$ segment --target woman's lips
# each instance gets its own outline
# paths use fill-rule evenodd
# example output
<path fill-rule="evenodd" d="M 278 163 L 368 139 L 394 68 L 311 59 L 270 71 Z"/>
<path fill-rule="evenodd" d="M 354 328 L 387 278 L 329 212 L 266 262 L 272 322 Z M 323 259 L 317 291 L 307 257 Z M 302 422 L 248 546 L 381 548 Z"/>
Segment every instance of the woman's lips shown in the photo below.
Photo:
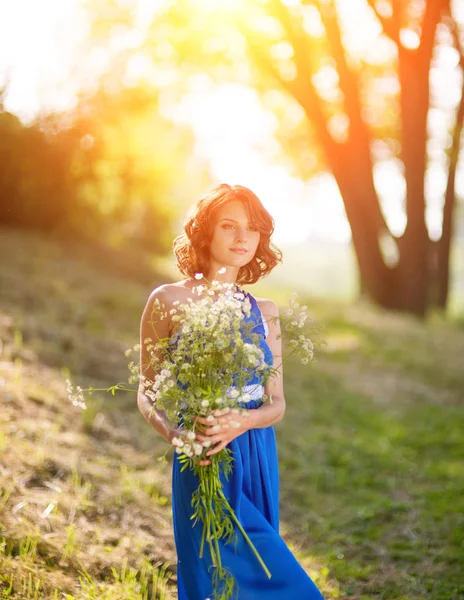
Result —
<path fill-rule="evenodd" d="M 231 248 L 231 251 L 236 253 L 239 254 L 246 254 L 247 252 L 247 250 L 245 249 L 235 248 Z"/>

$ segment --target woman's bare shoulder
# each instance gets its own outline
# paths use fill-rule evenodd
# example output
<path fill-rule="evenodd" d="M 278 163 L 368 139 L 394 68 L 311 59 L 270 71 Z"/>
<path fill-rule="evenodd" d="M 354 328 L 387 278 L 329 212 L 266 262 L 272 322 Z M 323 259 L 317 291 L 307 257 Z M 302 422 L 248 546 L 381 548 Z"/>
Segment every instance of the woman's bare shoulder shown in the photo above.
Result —
<path fill-rule="evenodd" d="M 256 302 L 264 315 L 271 316 L 279 316 L 278 306 L 275 302 L 269 299 L 265 298 L 261 298 L 255 297 Z"/>
<path fill-rule="evenodd" d="M 178 282 L 162 284 L 151 291 L 148 302 L 152 303 L 156 301 L 168 307 L 172 305 L 174 301 L 182 301 L 187 297 L 189 288 L 186 284 L 187 280 L 183 280 Z"/>

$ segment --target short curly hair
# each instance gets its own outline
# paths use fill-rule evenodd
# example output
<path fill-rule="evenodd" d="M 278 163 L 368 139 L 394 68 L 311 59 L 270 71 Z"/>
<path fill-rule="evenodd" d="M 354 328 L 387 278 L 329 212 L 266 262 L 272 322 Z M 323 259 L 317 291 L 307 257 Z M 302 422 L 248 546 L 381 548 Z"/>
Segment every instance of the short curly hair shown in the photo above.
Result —
<path fill-rule="evenodd" d="M 239 185 L 220 184 L 200 199 L 196 204 L 192 213 L 184 225 L 184 232 L 174 239 L 173 248 L 179 269 L 183 274 L 193 278 L 195 274 L 200 272 L 207 275 L 209 268 L 209 246 L 212 240 L 214 220 L 214 214 L 217 208 L 230 201 L 239 200 L 246 205 L 250 219 L 260 232 L 260 240 L 254 257 L 249 263 L 238 270 L 237 284 L 249 284 L 257 282 L 260 278 L 270 273 L 276 265 L 282 261 L 282 252 L 269 240 L 274 230 L 274 220 L 264 207 L 258 197 L 246 187 Z"/>

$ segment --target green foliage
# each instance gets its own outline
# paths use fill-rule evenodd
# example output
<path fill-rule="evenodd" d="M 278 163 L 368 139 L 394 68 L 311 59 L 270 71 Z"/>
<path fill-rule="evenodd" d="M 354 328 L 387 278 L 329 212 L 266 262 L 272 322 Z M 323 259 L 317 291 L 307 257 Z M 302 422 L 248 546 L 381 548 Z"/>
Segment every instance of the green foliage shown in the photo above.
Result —
<path fill-rule="evenodd" d="M 100 408 L 105 417 L 102 427 L 87 433 L 63 389 L 63 363 L 79 371 L 92 385 L 108 385 L 127 374 L 127 362 L 121 350 L 137 340 L 141 311 L 150 289 L 129 279 L 105 276 L 97 260 L 85 265 L 83 250 L 65 254 L 46 237 L 2 231 L 0 251 L 11 258 L 0 267 L 2 409 L 0 423 L 4 439 L 0 473 L 0 598 L 68 600 L 96 599 L 147 600 L 174 597 L 171 565 L 175 563 L 170 520 L 170 469 L 160 472 L 157 460 L 167 446 L 142 419 L 132 398 L 118 391 Z M 309 302 L 311 317 L 324 325 L 325 346 L 316 352 L 316 363 L 306 372 L 297 360 L 288 362 L 284 372 L 287 407 L 284 419 L 277 426 L 281 487 L 281 532 L 307 571 L 329 600 L 459 600 L 464 594 L 462 579 L 464 457 L 463 452 L 464 332 L 457 322 L 437 316 L 425 324 L 400 314 L 387 313 L 364 303 L 344 304 L 326 300 Z M 102 296 L 115 298 L 115 309 L 102 314 L 105 336 L 94 336 L 81 327 L 82 309 L 73 311 L 71 306 L 99 303 Z M 24 367 L 21 379 L 15 379 L 13 361 L 20 354 Z M 268 289 L 265 295 L 284 299 L 289 295 L 282 284 L 275 292 Z M 59 497 L 59 509 L 40 519 L 45 508 Z M 70 523 L 76 525 L 65 563 L 59 562 L 71 536 Z M 114 498 L 122 497 L 130 490 L 129 502 L 118 505 Z M 65 335 L 73 341 L 65 353 L 61 350 Z M 31 531 L 31 523 L 37 523 L 38 531 Z M 30 272 L 25 266 L 34 257 Z M 31 288 L 35 307 L 31 311 Z M 21 329 L 21 342 L 14 332 Z M 38 461 L 38 448 L 44 456 Z"/>
<path fill-rule="evenodd" d="M 154 569 L 150 563 L 145 562 L 140 570 L 129 567 L 125 559 L 120 569 L 112 568 L 111 572 L 114 580 L 103 583 L 97 581 L 86 571 L 82 569 L 82 575 L 80 579 L 81 593 L 83 597 L 89 600 L 166 600 L 165 587 L 168 577 L 166 570 L 166 565 L 162 565 L 158 568 Z M 75 600 L 70 595 L 69 600 Z"/>
<path fill-rule="evenodd" d="M 165 252 L 171 245 L 173 221 L 177 217 L 178 203 L 172 201 L 181 191 L 178 174 L 190 155 L 193 142 L 190 132 L 184 127 L 176 125 L 160 114 L 157 92 L 135 87 L 106 92 L 102 87 L 92 96 L 81 96 L 76 108 L 61 115 L 50 114 L 26 126 L 14 115 L 7 112 L 0 102 L 0 195 L 3 199 L 0 209 L 0 223 L 96 239 L 118 246 L 135 247 L 159 254 Z"/>

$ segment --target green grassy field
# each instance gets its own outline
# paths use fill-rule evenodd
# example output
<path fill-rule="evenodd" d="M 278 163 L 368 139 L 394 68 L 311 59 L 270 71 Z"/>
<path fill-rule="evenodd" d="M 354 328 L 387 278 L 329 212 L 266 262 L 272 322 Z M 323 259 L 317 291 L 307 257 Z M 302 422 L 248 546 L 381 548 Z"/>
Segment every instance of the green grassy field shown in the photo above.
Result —
<path fill-rule="evenodd" d="M 175 563 L 170 504 L 170 468 L 159 461 L 167 446 L 145 422 L 136 407 L 135 393 L 92 395 L 84 412 L 72 406 L 66 397 L 64 380 L 70 373 L 77 384 L 102 387 L 126 380 L 129 373 L 124 350 L 137 342 L 140 315 L 150 290 L 163 279 L 135 257 L 111 255 L 100 250 L 49 240 L 37 234 L 0 230 L 0 325 L 1 343 L 0 378 L 2 405 L 0 416 L 0 597 L 28 599 L 122 599 L 175 598 Z M 413 318 L 385 312 L 365 304 L 308 300 L 322 344 L 314 364 L 305 370 L 296 361 L 285 364 L 286 417 L 277 427 L 281 472 L 282 534 L 327 598 L 423 600 L 452 600 L 464 597 L 464 368 L 464 329 L 462 319 L 446 320 L 433 314 L 425 325 Z M 270 278 L 258 286 L 256 292 L 283 301 L 288 292 L 283 274 L 278 289 Z"/>

